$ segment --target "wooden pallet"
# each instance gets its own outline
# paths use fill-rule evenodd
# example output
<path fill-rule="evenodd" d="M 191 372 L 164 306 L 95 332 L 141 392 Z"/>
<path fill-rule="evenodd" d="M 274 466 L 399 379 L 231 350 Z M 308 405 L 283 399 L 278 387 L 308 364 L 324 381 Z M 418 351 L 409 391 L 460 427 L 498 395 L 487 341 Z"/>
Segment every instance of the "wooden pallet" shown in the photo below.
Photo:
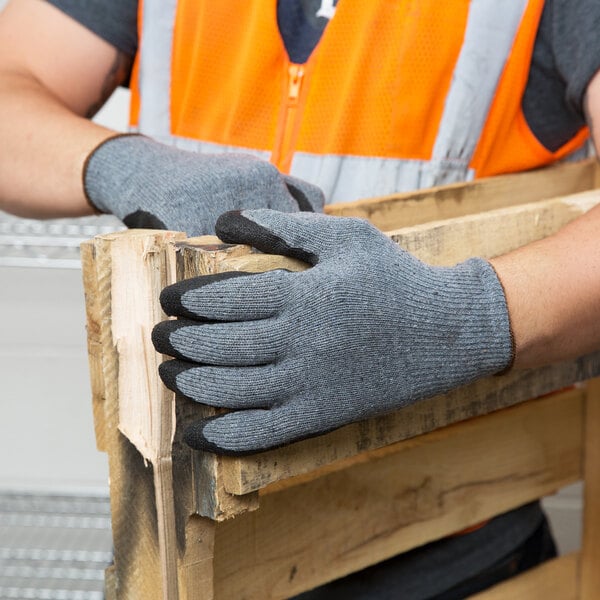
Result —
<path fill-rule="evenodd" d="M 108 453 L 115 562 L 107 572 L 106 585 L 108 600 L 253 600 L 284 599 L 394 555 L 442 537 L 540 497 L 582 478 L 586 481 L 584 543 L 581 552 L 562 557 L 480 595 L 478 600 L 519 599 L 593 600 L 600 595 L 600 495 L 600 382 L 600 353 L 560 365 L 485 379 L 386 416 L 351 425 L 329 434 L 250 457 L 231 458 L 191 451 L 180 439 L 186 423 L 214 410 L 174 396 L 162 386 L 156 370 L 163 358 L 154 352 L 149 336 L 153 325 L 163 319 L 157 296 L 164 285 L 193 275 L 235 270 L 305 267 L 285 259 L 255 254 L 246 246 L 226 246 L 214 238 L 190 238 L 175 232 L 135 230 L 96 237 L 82 246 L 94 415 L 98 448 Z M 600 201 L 598 165 L 590 161 L 526 174 L 513 175 L 410 194 L 328 207 L 332 214 L 367 217 L 400 244 L 431 264 L 450 264 L 474 254 L 489 258 L 548 235 Z"/>

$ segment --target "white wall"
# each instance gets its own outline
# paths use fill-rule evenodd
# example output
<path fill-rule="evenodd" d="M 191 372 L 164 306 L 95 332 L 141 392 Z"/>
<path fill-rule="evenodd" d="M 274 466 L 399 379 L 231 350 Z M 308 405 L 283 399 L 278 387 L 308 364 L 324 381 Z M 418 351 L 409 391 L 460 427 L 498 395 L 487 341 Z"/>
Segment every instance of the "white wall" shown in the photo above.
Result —
<path fill-rule="evenodd" d="M 87 490 L 107 489 L 108 475 L 106 455 L 97 451 L 95 447 L 87 357 L 84 299 L 80 269 L 30 268 L 2 267 L 0 271 L 0 457 L 0 489 L 31 489 L 81 492 Z M 126 130 L 129 92 L 119 89 L 95 119 L 120 131 Z"/>
<path fill-rule="evenodd" d="M 80 269 L 62 269 L 0 267 L 0 458 L 0 489 L 23 489 L 67 491 L 89 491 L 106 490 L 108 474 L 106 456 L 95 449 L 87 358 L 84 303 Z M 119 89 L 97 116 L 96 121 L 120 131 L 126 131 L 129 91 Z M 6 4 L 6 0 L 0 0 L 0 9 Z"/>

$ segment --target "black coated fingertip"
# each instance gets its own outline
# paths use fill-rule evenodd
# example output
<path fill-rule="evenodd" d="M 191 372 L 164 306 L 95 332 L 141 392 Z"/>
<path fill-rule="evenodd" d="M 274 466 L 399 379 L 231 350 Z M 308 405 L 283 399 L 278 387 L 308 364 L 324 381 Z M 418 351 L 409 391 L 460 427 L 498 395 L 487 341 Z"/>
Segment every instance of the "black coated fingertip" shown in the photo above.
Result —
<path fill-rule="evenodd" d="M 181 301 L 182 293 L 178 283 L 166 287 L 161 291 L 159 299 L 162 308 L 165 313 L 170 316 L 178 316 L 187 310 L 182 306 Z"/>
<path fill-rule="evenodd" d="M 138 210 L 123 217 L 123 223 L 129 228 L 156 229 L 165 230 L 167 228 L 164 222 L 154 215 L 146 211 Z"/>
<path fill-rule="evenodd" d="M 227 272 L 207 275 L 186 279 L 166 287 L 161 291 L 160 298 L 161 307 L 165 313 L 170 316 L 185 317 L 197 320 L 204 321 L 209 320 L 198 312 L 190 310 L 183 304 L 182 299 L 185 294 L 215 283 L 226 280 L 252 274 L 247 272 L 235 271 L 229 271 Z"/>
<path fill-rule="evenodd" d="M 209 452 L 220 455 L 233 456 L 244 456 L 261 452 L 268 449 L 258 449 L 236 450 L 218 445 L 208 440 L 203 433 L 206 425 L 213 420 L 219 419 L 222 415 L 218 415 L 197 421 L 191 424 L 184 430 L 183 439 L 185 443 L 193 449 L 203 451 Z"/>
<path fill-rule="evenodd" d="M 185 428 L 183 435 L 183 440 L 190 448 L 197 450 L 211 452 L 217 454 L 228 454 L 225 450 L 216 445 L 205 438 L 203 432 L 205 425 L 219 416 L 216 416 L 194 422 Z"/>
<path fill-rule="evenodd" d="M 170 335 L 182 326 L 177 320 L 167 320 L 159 323 L 153 328 L 151 336 L 152 342 L 157 352 L 178 358 L 182 358 L 181 354 L 171 344 Z"/>
<path fill-rule="evenodd" d="M 222 214 L 218 217 L 215 226 L 215 233 L 223 242 L 232 244 L 247 243 L 248 231 L 252 229 L 252 225 L 258 227 L 257 225 L 242 215 L 241 211 L 238 210 L 234 211 L 229 211 Z"/>
<path fill-rule="evenodd" d="M 248 218 L 238 211 L 231 211 L 220 216 L 217 221 L 215 230 L 218 237 L 224 242 L 246 244 L 250 245 L 265 253 L 293 257 L 313 265 L 319 261 L 317 256 L 301 248 L 290 247 L 286 242 L 271 231 Z"/>
<path fill-rule="evenodd" d="M 289 192 L 298 204 L 298 207 L 301 212 L 322 212 L 325 202 L 325 197 L 322 191 L 315 186 L 308 184 L 312 195 L 312 200 L 307 191 L 293 178 L 286 175 L 285 182 Z"/>
<path fill-rule="evenodd" d="M 159 376 L 167 388 L 175 392 L 180 392 L 177 383 L 177 378 L 179 374 L 197 365 L 179 360 L 169 360 L 160 364 L 158 368 Z"/>
<path fill-rule="evenodd" d="M 288 180 L 286 183 L 288 190 L 297 203 L 298 207 L 301 212 L 315 212 L 312 204 L 309 200 L 307 196 L 302 189 L 294 185 L 294 183 Z"/>

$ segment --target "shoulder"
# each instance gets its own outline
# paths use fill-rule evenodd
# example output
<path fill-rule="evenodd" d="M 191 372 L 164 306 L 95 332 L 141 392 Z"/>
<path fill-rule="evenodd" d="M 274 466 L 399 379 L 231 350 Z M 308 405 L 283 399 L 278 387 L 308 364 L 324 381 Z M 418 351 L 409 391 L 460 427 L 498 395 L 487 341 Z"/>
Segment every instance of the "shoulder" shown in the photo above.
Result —
<path fill-rule="evenodd" d="M 588 84 L 600 67 L 600 2 L 596 0 L 547 0 L 540 23 L 533 53 L 528 82 L 523 101 L 523 110 L 528 124 L 541 143 L 551 151 L 556 150 L 570 139 L 585 123 L 583 100 Z"/>

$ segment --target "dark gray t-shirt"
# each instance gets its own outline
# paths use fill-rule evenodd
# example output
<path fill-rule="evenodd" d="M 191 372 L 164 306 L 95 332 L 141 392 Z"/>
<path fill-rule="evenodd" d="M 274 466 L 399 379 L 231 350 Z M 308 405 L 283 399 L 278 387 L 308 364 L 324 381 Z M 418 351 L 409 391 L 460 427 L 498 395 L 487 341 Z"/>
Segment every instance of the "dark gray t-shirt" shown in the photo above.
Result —
<path fill-rule="evenodd" d="M 553 151 L 569 140 L 584 123 L 583 98 L 590 79 L 600 68 L 600 0 L 547 0 L 537 37 L 528 83 L 523 99 L 523 109 L 528 124 L 542 145 Z M 125 53 L 133 57 L 137 48 L 137 0 L 47 0 Z M 303 62 L 317 42 L 328 21 L 325 17 L 315 17 L 321 0 L 278 0 L 278 24 L 290 57 L 296 62 Z"/>

